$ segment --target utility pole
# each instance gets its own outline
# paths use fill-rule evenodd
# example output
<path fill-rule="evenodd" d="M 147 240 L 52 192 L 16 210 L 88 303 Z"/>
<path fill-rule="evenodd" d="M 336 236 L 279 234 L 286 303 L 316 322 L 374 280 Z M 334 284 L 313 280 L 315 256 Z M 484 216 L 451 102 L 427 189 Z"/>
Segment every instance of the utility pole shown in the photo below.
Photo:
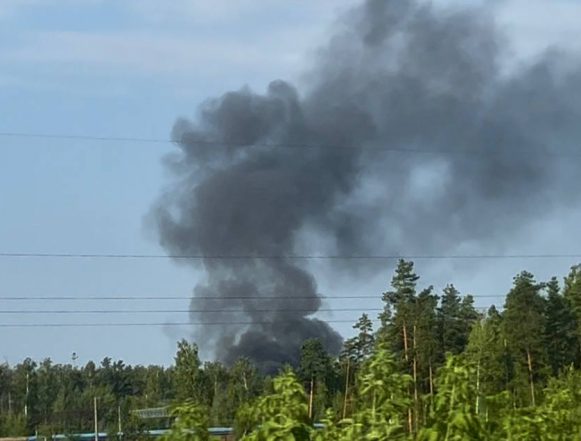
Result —
<path fill-rule="evenodd" d="M 99 441 L 98 422 L 97 400 L 97 399 L 96 395 L 95 397 L 94 395 L 93 405 L 94 403 L 94 439 L 95 441 Z"/>
<path fill-rule="evenodd" d="M 122 431 L 121 414 L 121 407 L 119 403 L 118 406 L 118 435 L 120 438 Z"/>
<path fill-rule="evenodd" d="M 309 419 L 312 419 L 313 415 L 313 406 L 314 386 L 314 378 L 312 375 L 310 383 L 310 390 L 308 408 L 308 413 Z"/>
<path fill-rule="evenodd" d="M 24 411 L 25 419 L 27 419 L 28 415 L 28 407 L 29 387 L 29 374 L 27 371 L 26 376 L 26 394 L 25 398 Z"/>
<path fill-rule="evenodd" d="M 343 405 L 342 418 L 345 419 L 346 417 L 347 412 L 348 396 L 349 383 L 350 367 L 350 357 L 347 357 L 346 378 L 345 385 L 344 400 Z"/>

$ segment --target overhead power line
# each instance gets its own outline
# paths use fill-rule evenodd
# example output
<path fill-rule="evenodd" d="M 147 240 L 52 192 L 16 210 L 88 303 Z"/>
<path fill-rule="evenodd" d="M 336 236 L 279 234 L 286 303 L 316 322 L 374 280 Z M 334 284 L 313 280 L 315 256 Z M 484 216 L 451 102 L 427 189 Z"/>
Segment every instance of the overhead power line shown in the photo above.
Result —
<path fill-rule="evenodd" d="M 194 300 L 221 301 L 228 300 L 280 300 L 291 301 L 315 299 L 325 300 L 330 299 L 336 300 L 371 299 L 377 300 L 381 299 L 381 295 L 369 295 L 335 296 L 331 295 L 329 296 L 320 296 L 316 297 L 308 296 L 285 297 L 275 296 L 236 296 L 222 297 L 202 296 L 198 297 L 180 296 L 170 296 L 166 297 L 160 296 L 121 296 L 117 297 L 109 296 L 95 296 L 85 297 L 63 296 L 53 297 L 31 296 L 22 296 L 0 297 L 0 301 L 141 301 Z M 505 297 L 505 294 L 487 294 L 483 295 L 475 294 L 462 294 L 463 297 L 469 295 L 474 298 L 494 298 Z"/>
<path fill-rule="evenodd" d="M 0 315 L 15 314 L 60 314 L 64 315 L 69 314 L 138 314 L 161 313 L 244 313 L 249 311 L 242 309 L 157 309 L 127 310 L 129 309 L 121 310 L 116 309 L 114 310 L 0 310 Z M 321 308 L 313 311 L 313 308 L 300 308 L 296 309 L 280 308 L 272 309 L 253 309 L 252 313 L 269 312 L 323 312 L 378 312 L 383 311 L 383 308 Z"/>
<path fill-rule="evenodd" d="M 210 314 L 219 313 L 249 313 L 271 312 L 273 313 L 280 312 L 284 313 L 289 312 L 310 312 L 308 313 L 323 312 L 380 312 L 384 310 L 383 308 L 364 308 L 360 307 L 356 308 L 340 308 L 332 307 L 330 308 L 321 308 L 314 310 L 311 308 L 274 308 L 254 309 L 251 311 L 244 309 L 147 309 L 109 309 L 87 310 L 72 309 L 62 310 L 29 309 L 13 310 L 0 310 L 0 315 L 5 315 L 16 314 L 20 315 L 29 314 L 57 314 L 61 315 L 74 314 L 151 314 L 162 313 L 166 314 L 173 313 L 206 313 Z M 496 297 L 505 297 L 503 296 L 493 296 Z"/>
<path fill-rule="evenodd" d="M 401 153 L 478 155 L 487 155 L 491 153 L 501 153 L 506 150 L 492 149 L 431 149 L 390 147 L 383 145 L 367 145 L 363 146 L 350 144 L 319 144 L 297 143 L 251 143 L 239 141 L 225 141 L 194 139 L 186 137 L 181 139 L 136 137 L 130 136 L 108 136 L 71 134 L 63 133 L 59 134 L 24 132 L 0 132 L 0 137 L 7 138 L 36 139 L 45 139 L 100 142 L 109 143 L 120 143 L 177 144 L 183 144 L 212 147 L 222 146 L 231 147 L 255 147 L 278 148 L 290 148 L 305 149 L 322 148 L 350 150 L 355 149 L 369 149 Z M 581 152 L 557 152 L 546 150 L 535 150 L 512 147 L 511 152 L 519 151 L 528 154 L 535 154 L 545 156 L 570 157 L 581 157 Z"/>
<path fill-rule="evenodd" d="M 0 328 L 58 328 L 81 327 L 144 327 L 175 326 L 223 326 L 234 325 L 238 326 L 243 325 L 261 325 L 274 324 L 278 323 L 274 321 L 268 322 L 250 322 L 246 321 L 242 322 L 224 321 L 219 322 L 169 322 L 165 323 L 161 322 L 147 323 L 143 322 L 139 323 L 26 323 L 0 324 Z M 325 323 L 353 323 L 353 320 L 324 320 Z M 374 322 L 379 320 L 370 320 Z"/>
<path fill-rule="evenodd" d="M 255 322 L 245 321 L 217 321 L 195 322 L 190 321 L 184 322 L 129 322 L 105 323 L 101 322 L 95 323 L 5 323 L 0 323 L 0 328 L 58 328 L 91 327 L 95 328 L 110 327 L 154 327 L 193 326 L 226 326 L 233 325 L 237 326 L 248 325 L 271 325 L 279 323 L 275 320 L 271 321 L 259 321 Z M 326 323 L 333 324 L 353 324 L 357 319 L 333 319 L 329 320 L 322 320 Z M 375 323 L 380 322 L 380 320 L 371 318 L 370 321 Z M 478 308 L 479 312 L 486 308 Z"/>
<path fill-rule="evenodd" d="M 289 300 L 324 299 L 380 299 L 379 295 L 364 295 L 362 296 L 320 296 L 316 297 L 310 296 L 283 297 L 277 296 L 236 296 L 222 297 L 202 296 L 198 297 L 186 296 L 170 296 L 166 297 L 162 296 L 98 296 L 82 297 L 66 296 L 50 297 L 34 296 L 0 297 L 0 301 L 4 300 L 15 301 L 44 301 L 48 300 L 55 301 L 77 301 L 126 300 L 130 301 L 137 300 L 204 300 L 213 300 L 217 301 L 228 300 L 269 300 L 273 299 L 284 300 Z"/>
<path fill-rule="evenodd" d="M 39 296 L 22 296 L 0 297 L 0 300 L 21 301 L 38 300 L 43 301 L 47 300 L 62 301 L 81 301 L 121 300 L 126 300 L 130 301 L 137 300 L 212 300 L 220 301 L 225 300 L 268 300 L 272 299 L 287 300 L 325 299 L 380 299 L 379 295 L 366 295 L 362 296 L 295 296 L 291 297 L 271 296 L 230 296 L 226 297 L 206 296 L 193 297 L 191 296 L 104 296 L 91 296 L 87 297 L 71 296 L 57 296 L 53 297 Z"/>
<path fill-rule="evenodd" d="M 455 255 L 419 254 L 396 254 L 374 255 L 319 255 L 315 254 L 309 255 L 290 254 L 286 255 L 247 254 L 241 255 L 216 254 L 210 255 L 177 255 L 155 254 L 91 253 L 76 253 L 0 252 L 0 258 L 40 258 L 63 259 L 173 259 L 196 260 L 391 260 L 399 259 L 416 260 L 457 260 L 480 259 L 546 259 L 581 258 L 581 253 L 512 254 L 459 254 Z"/>

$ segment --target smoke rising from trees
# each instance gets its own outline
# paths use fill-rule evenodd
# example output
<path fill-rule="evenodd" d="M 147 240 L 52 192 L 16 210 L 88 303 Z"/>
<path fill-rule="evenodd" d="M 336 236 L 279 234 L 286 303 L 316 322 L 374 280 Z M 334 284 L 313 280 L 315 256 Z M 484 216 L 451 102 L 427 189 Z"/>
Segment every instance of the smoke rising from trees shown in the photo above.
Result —
<path fill-rule="evenodd" d="M 483 8 L 444 9 L 416 0 L 369 0 L 342 17 L 326 46 L 320 50 L 301 90 L 282 80 L 273 81 L 263 95 L 244 88 L 204 102 L 194 120 L 178 120 L 172 130 L 180 151 L 165 160 L 174 178 L 174 184 L 153 207 L 162 246 L 172 255 L 202 255 L 207 278 L 194 288 L 193 309 L 224 309 L 223 313 L 194 314 L 193 321 L 225 322 L 229 325 L 203 327 L 198 341 L 202 347 L 215 348 L 218 359 L 231 363 L 240 356 L 250 357 L 266 371 L 296 360 L 302 342 L 317 336 L 332 353 L 339 350 L 342 338 L 326 323 L 313 318 L 322 302 L 307 262 L 287 257 L 294 254 L 380 254 L 450 252 L 467 241 L 483 246 L 500 246 L 506 237 L 552 207 L 574 203 L 577 191 L 563 184 L 580 159 L 571 160 L 579 130 L 581 73 L 566 55 L 553 53 L 508 73 L 501 66 L 507 44 L 495 26 L 492 13 Z M 215 256 L 271 256 L 277 258 L 219 259 Z M 305 233 L 322 241 L 305 241 Z"/>

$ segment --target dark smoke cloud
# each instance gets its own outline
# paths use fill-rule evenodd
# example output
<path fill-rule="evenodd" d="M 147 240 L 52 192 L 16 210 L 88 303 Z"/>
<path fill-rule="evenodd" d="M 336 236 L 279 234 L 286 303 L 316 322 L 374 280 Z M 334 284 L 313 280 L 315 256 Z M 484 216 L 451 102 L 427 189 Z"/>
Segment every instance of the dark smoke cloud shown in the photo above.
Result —
<path fill-rule="evenodd" d="M 577 149 L 581 78 L 579 71 L 557 69 L 564 56 L 553 54 L 508 74 L 500 72 L 505 43 L 494 25 L 492 15 L 484 9 L 446 10 L 410 0 L 369 0 L 342 19 L 328 45 L 319 53 L 302 94 L 285 81 L 273 81 L 264 95 L 244 89 L 204 102 L 195 121 L 178 120 L 172 136 L 179 140 L 180 152 L 166 162 L 176 178 L 176 186 L 159 200 L 155 210 L 162 245 L 172 254 L 202 254 L 207 279 L 195 288 L 192 309 L 225 310 L 193 315 L 192 320 L 227 322 L 223 327 L 204 327 L 198 343 L 217 351 L 217 357 L 229 363 L 244 354 L 268 370 L 295 359 L 305 338 L 320 337 L 331 352 L 338 351 L 342 339 L 328 324 L 311 317 L 322 304 L 314 277 L 308 271 L 308 262 L 283 257 L 297 253 L 344 254 L 448 253 L 467 241 L 485 247 L 499 247 L 517 229 L 556 206 L 576 202 L 575 190 L 563 184 L 572 176 L 575 160 L 559 155 Z M 315 246 L 304 239 L 306 230 L 323 240 Z M 219 259 L 214 256 L 265 256 L 279 258 Z"/>

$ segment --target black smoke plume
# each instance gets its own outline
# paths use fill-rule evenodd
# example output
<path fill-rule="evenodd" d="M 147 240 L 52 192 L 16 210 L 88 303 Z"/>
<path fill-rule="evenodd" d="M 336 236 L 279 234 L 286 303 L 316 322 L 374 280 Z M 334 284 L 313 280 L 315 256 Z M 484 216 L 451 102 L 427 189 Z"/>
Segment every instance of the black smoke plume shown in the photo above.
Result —
<path fill-rule="evenodd" d="M 507 71 L 502 69 L 506 45 L 487 9 L 441 9 L 424 2 L 405 0 L 369 0 L 342 18 L 327 46 L 319 52 L 302 91 L 283 81 L 273 81 L 263 95 L 244 88 L 204 102 L 195 121 L 178 120 L 172 133 L 181 150 L 166 161 L 175 178 L 175 186 L 156 204 L 155 213 L 162 245 L 171 255 L 201 255 L 207 279 L 195 288 L 192 308 L 214 312 L 192 315 L 192 320 L 226 323 L 204 327 L 198 340 L 203 347 L 215 348 L 218 358 L 227 362 L 246 355 L 268 370 L 295 360 L 303 340 L 318 336 L 330 351 L 337 352 L 342 338 L 327 324 L 312 317 L 322 304 L 313 275 L 308 271 L 309 261 L 288 257 L 297 254 L 325 254 L 348 255 L 450 252 L 465 243 L 498 248 L 509 235 L 557 205 L 573 201 L 578 193 L 564 183 L 572 178 L 575 160 L 566 156 L 578 148 L 581 75 L 563 54 L 548 54 L 527 66 Z"/>

